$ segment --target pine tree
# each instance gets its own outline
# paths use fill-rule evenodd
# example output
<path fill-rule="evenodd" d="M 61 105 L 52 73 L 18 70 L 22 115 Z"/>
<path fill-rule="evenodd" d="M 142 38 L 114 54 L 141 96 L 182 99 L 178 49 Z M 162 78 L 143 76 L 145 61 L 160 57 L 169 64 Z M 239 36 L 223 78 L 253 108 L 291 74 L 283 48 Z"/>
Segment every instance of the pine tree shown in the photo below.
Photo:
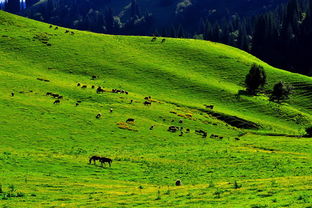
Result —
<path fill-rule="evenodd" d="M 7 0 L 6 4 L 5 5 L 5 10 L 12 13 L 18 13 L 20 10 L 20 0 Z"/>

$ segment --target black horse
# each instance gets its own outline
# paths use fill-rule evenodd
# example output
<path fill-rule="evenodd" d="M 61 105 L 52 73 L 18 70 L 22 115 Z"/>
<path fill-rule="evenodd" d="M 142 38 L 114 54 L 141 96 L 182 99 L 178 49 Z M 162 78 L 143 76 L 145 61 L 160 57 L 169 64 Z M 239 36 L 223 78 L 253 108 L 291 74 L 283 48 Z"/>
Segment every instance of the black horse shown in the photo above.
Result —
<path fill-rule="evenodd" d="M 97 156 L 93 156 L 89 159 L 89 163 L 90 165 L 92 161 L 93 161 L 95 165 L 97 160 L 100 160 L 101 157 Z"/>
<path fill-rule="evenodd" d="M 102 167 L 104 163 L 104 166 L 106 162 L 107 163 L 109 164 L 109 167 L 111 167 L 112 159 L 103 157 L 102 156 L 99 160 L 99 162 L 100 160 Z"/>

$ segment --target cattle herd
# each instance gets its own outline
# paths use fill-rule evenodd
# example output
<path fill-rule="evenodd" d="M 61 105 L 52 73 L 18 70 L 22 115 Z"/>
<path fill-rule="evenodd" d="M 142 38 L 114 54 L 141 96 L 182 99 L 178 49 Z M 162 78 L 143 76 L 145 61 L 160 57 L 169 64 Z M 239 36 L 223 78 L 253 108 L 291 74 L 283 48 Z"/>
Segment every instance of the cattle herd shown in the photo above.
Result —
<path fill-rule="evenodd" d="M 90 88 L 95 89 L 97 94 L 101 94 L 107 92 L 119 94 L 123 94 L 128 95 L 129 93 L 128 91 L 121 89 L 115 89 L 107 90 L 99 86 L 91 85 Z M 175 126 L 173 125 L 168 127 L 168 131 L 173 133 L 180 132 L 179 136 L 184 136 L 182 135 L 191 133 L 191 129 L 180 126 Z M 93 156 L 89 159 L 89 163 L 93 162 L 94 165 L 98 160 L 101 164 L 102 167 L 104 163 L 108 163 L 111 167 L 112 160 L 109 158 L 98 156 Z M 55 99 L 53 104 L 60 104 L 63 96 L 56 93 L 48 92 L 45 94 Z M 145 101 L 142 103 L 146 106 L 151 106 L 153 101 L 150 95 L 144 98 Z M 207 138 L 208 134 L 205 130 L 195 130 L 195 134 L 202 136 L 202 138 Z M 82 89 L 87 89 L 89 85 L 78 83 L 77 82 L 76 86 Z M 209 138 L 214 138 L 222 140 L 224 137 L 213 134 Z M 136 119 L 130 118 L 126 119 L 126 123 L 134 123 Z M 203 105 L 208 109 L 214 110 L 214 105 Z M 94 118 L 99 119 L 102 117 L 102 113 L 98 113 Z M 177 180 L 175 184 L 177 186 L 181 186 L 182 184 L 180 180 Z M 74 32 L 67 30 L 64 32 L 72 35 L 76 34 Z M 41 78 L 37 78 L 37 80 L 47 82 L 51 81 Z M 78 100 L 75 104 L 77 108 L 82 102 Z M 91 76 L 91 80 L 94 80 L 98 78 L 96 75 Z M 148 130 L 155 130 L 155 125 L 152 125 Z M 154 42 L 158 39 L 154 36 L 151 41 Z M 165 43 L 167 39 L 162 39 L 160 43 Z M 179 120 L 178 123 L 183 125 L 183 120 Z M 15 96 L 14 92 L 11 92 L 11 96 L 13 97 Z M 111 107 L 109 112 L 113 114 L 113 110 Z M 235 138 L 236 142 L 240 140 L 239 138 Z M 57 25 L 53 30 L 58 30 Z M 48 28 L 54 28 L 51 24 Z M 131 104 L 135 101 L 131 100 L 130 103 Z M 174 123 L 174 120 L 170 121 Z M 19 93 L 24 93 L 23 91 Z"/>

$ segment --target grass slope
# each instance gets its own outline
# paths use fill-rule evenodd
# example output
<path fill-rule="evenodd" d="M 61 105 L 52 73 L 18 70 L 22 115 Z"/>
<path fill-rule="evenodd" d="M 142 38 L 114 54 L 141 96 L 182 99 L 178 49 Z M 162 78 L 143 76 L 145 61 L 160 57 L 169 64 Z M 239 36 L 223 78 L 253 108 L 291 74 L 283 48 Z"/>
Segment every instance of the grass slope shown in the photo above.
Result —
<path fill-rule="evenodd" d="M 79 31 L 72 35 L 63 28 L 56 30 L 43 23 L 0 12 L 0 136 L 1 140 L 0 149 L 0 206 L 9 207 L 194 207 L 310 207 L 312 202 L 310 198 L 312 186 L 311 167 L 311 139 L 282 136 L 267 136 L 276 134 L 301 135 L 305 127 L 311 125 L 311 95 L 312 78 L 279 70 L 240 50 L 220 44 L 197 40 L 167 39 L 165 43 L 151 42 L 149 37 L 112 36 Z M 288 103 L 280 105 L 269 102 L 266 96 L 249 97 L 245 96 L 237 97 L 237 92 L 244 89 L 243 81 L 252 63 L 261 64 L 266 70 L 269 81 L 267 88 L 272 88 L 273 84 L 281 80 L 295 85 L 295 92 Z M 111 169 L 87 164 L 90 155 L 102 155 L 114 159 Z M 129 95 L 110 93 L 97 94 L 91 85 L 102 86 L 107 90 L 114 88 L 127 90 Z M 182 126 L 192 131 L 181 136 L 166 131 L 170 125 Z M 204 139 L 193 131 L 202 129 L 223 139 Z M 59 105 L 53 105 L 54 99 L 46 95 L 48 91 L 64 96 Z M 258 125 L 259 129 L 245 129 L 236 127 L 245 122 Z M 145 96 L 152 96 L 154 102 L 149 106 L 143 106 Z M 206 112 L 203 104 L 214 105 L 215 110 Z M 174 181 L 181 178 L 183 186 L 175 188 Z M 87 90 L 76 86 L 78 82 L 87 85 Z M 133 124 L 124 123 L 130 117 L 137 121 Z M 94 118 L 98 113 L 102 113 L 102 119 Z M 78 100 L 82 101 L 78 107 L 74 106 Z M 99 76 L 94 81 L 90 78 L 94 75 Z M 109 112 L 110 107 L 114 109 L 113 113 Z M 11 96 L 12 90 L 16 96 Z M 149 129 L 154 124 L 154 130 Z M 41 81 L 37 78 L 50 81 Z"/>

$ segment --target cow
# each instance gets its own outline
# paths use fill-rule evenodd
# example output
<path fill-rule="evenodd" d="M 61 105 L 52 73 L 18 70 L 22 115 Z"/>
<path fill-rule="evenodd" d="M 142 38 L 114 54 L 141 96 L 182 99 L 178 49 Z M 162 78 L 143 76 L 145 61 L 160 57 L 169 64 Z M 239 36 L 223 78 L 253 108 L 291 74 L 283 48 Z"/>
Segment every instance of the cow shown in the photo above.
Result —
<path fill-rule="evenodd" d="M 145 101 L 144 104 L 146 106 L 150 106 L 151 104 L 151 102 L 147 101 Z"/>
<path fill-rule="evenodd" d="M 126 122 L 126 123 L 135 122 L 135 119 L 131 118 L 128 118 Z"/>

